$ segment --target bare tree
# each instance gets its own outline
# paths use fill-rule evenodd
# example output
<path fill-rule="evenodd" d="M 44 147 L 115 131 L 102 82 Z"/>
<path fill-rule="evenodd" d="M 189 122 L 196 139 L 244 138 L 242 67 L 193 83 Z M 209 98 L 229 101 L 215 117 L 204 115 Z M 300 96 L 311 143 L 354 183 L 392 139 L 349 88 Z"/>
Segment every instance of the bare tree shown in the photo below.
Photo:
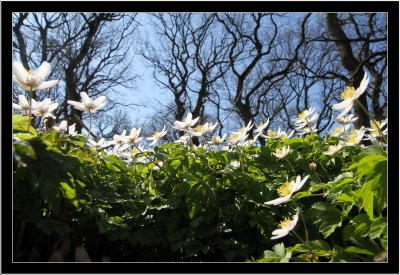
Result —
<path fill-rule="evenodd" d="M 265 13 L 259 13 L 255 14 L 217 14 L 218 21 L 223 25 L 230 36 L 230 49 L 229 58 L 232 75 L 228 76 L 235 85 L 226 85 L 231 101 L 234 106 L 236 111 L 245 124 L 255 120 L 258 115 L 265 113 L 265 104 L 269 103 L 276 108 L 272 113 L 272 118 L 287 104 L 287 100 L 284 95 L 280 94 L 282 100 L 280 104 L 274 101 L 275 96 L 271 92 L 290 72 L 294 63 L 298 58 L 299 50 L 305 40 L 305 35 L 306 23 L 311 14 L 306 14 L 302 21 L 298 37 L 292 37 L 297 41 L 292 50 L 283 51 L 281 37 L 277 20 L 283 14 Z"/>
<path fill-rule="evenodd" d="M 382 18 L 377 19 L 377 13 L 365 14 L 356 17 L 354 14 L 350 14 L 346 17 L 342 16 L 343 19 L 339 19 L 338 14 L 334 13 L 327 13 L 326 18 L 327 28 L 339 50 L 339 56 L 343 66 L 347 70 L 350 75 L 350 84 L 355 87 L 359 86 L 364 75 L 363 67 L 365 66 L 375 79 L 374 87 L 371 94 L 372 104 L 372 109 L 377 119 L 382 119 L 383 115 L 383 110 L 387 103 L 386 99 L 380 104 L 380 97 L 383 93 L 382 84 L 386 69 L 387 61 L 387 53 L 385 45 L 386 38 L 386 25 L 378 24 L 377 20 L 383 22 Z M 356 127 L 369 126 L 369 118 L 358 104 L 354 104 L 354 111 L 359 118 L 356 122 Z M 349 24 L 354 29 L 355 37 L 349 37 L 342 28 Z M 368 109 L 368 104 L 367 100 L 368 92 L 358 98 L 362 105 Z M 374 43 L 379 43 L 381 46 L 376 47 Z M 367 18 L 367 22 L 363 22 L 362 18 Z M 356 48 L 356 54 L 352 48 Z"/>
<path fill-rule="evenodd" d="M 196 117 L 200 117 L 203 122 L 205 118 L 205 108 L 209 102 L 216 107 L 217 120 L 219 117 L 218 95 L 216 95 L 216 86 L 229 68 L 227 36 L 216 23 L 214 14 L 208 14 L 197 16 L 189 13 L 185 14 L 154 14 L 152 24 L 158 37 L 157 43 L 158 47 L 148 40 L 144 42 L 141 53 L 144 58 L 153 68 L 153 76 L 160 87 L 168 90 L 173 94 L 175 106 L 174 120 L 182 120 L 188 110 Z"/>
<path fill-rule="evenodd" d="M 68 100 L 80 101 L 79 92 L 86 91 L 90 97 L 96 97 L 100 95 L 108 95 L 108 103 L 104 112 L 112 109 L 117 105 L 131 106 L 135 104 L 113 100 L 112 95 L 118 95 L 120 89 L 133 89 L 133 82 L 138 76 L 132 72 L 131 61 L 133 57 L 131 47 L 137 25 L 135 20 L 136 14 L 90 13 L 71 14 L 57 13 L 40 13 L 24 14 L 15 14 L 13 27 L 14 33 L 14 57 L 19 58 L 25 67 L 29 69 L 29 63 L 37 66 L 44 61 L 52 62 L 53 68 L 51 77 L 63 80 L 57 87 L 51 90 L 41 91 L 35 95 L 39 100 L 48 97 L 59 102 L 59 108 L 55 111 L 56 119 L 68 119 L 70 123 L 77 123 L 76 129 L 81 132 L 82 128 L 79 122 L 84 118 L 83 113 L 66 104 Z"/>

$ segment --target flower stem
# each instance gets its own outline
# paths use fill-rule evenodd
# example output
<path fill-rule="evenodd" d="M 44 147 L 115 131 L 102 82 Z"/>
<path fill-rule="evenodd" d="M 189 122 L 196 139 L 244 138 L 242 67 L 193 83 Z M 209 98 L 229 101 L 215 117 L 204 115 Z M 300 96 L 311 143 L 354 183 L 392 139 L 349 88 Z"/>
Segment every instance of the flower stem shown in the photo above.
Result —
<path fill-rule="evenodd" d="M 345 124 L 343 124 L 343 128 L 344 138 L 347 139 L 346 131 Z"/>
<path fill-rule="evenodd" d="M 303 239 L 294 231 L 292 229 L 291 233 L 292 233 L 299 239 L 301 243 L 305 243 Z"/>
<path fill-rule="evenodd" d="M 308 243 L 309 240 L 308 235 L 308 231 L 304 217 L 304 216 L 301 212 L 300 210 L 300 216 L 303 223 L 305 234 L 305 238 Z M 299 208 L 295 202 L 293 201 L 294 206 L 297 208 Z"/>
<path fill-rule="evenodd" d="M 32 103 L 32 99 L 33 93 L 32 88 L 31 86 L 29 93 L 29 109 L 28 124 L 27 131 L 29 132 L 31 121 L 31 117 Z"/>
<path fill-rule="evenodd" d="M 292 170 L 294 174 L 295 176 L 296 174 L 296 172 L 293 166 L 286 157 L 285 159 L 288 163 L 292 169 Z"/>
<path fill-rule="evenodd" d="M 381 137 L 387 145 L 387 140 L 381 130 L 379 126 L 368 111 L 358 99 L 356 99 L 356 101 L 357 103 L 368 116 L 372 122 L 377 128 Z"/>
<path fill-rule="evenodd" d="M 92 117 L 90 110 L 89 111 L 89 128 L 87 138 L 88 141 L 91 131 Z"/>

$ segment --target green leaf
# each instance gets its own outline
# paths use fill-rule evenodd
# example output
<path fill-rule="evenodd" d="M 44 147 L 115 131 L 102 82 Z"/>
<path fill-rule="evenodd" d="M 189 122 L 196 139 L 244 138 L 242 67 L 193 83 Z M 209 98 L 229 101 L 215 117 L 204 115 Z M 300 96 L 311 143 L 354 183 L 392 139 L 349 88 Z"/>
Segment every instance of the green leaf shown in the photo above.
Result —
<path fill-rule="evenodd" d="M 311 209 L 309 210 L 310 214 L 316 218 L 314 223 L 319 224 L 319 231 L 326 237 L 330 236 L 334 232 L 336 228 L 342 226 L 342 218 L 341 211 L 331 205 L 331 204 L 323 202 L 319 202 L 313 204 Z"/>
<path fill-rule="evenodd" d="M 363 206 L 368 215 L 371 220 L 373 220 L 373 215 L 374 197 L 374 193 L 372 190 L 372 182 L 370 181 L 368 182 L 366 182 L 362 187 L 360 191 L 360 195 L 362 196 L 363 200 L 362 206 Z"/>
<path fill-rule="evenodd" d="M 72 204 L 76 207 L 78 207 L 78 201 L 74 198 L 76 198 L 76 190 L 69 185 L 68 183 L 64 182 L 60 182 L 61 187 L 64 192 L 64 196 L 68 199 L 71 200 Z"/>
<path fill-rule="evenodd" d="M 373 239 L 377 238 L 381 235 L 387 235 L 387 219 L 386 217 L 382 217 L 377 219 L 376 219 L 372 222 L 371 227 L 371 229 L 369 233 L 371 239 Z"/>
<path fill-rule="evenodd" d="M 285 252 L 285 247 L 283 243 L 278 243 L 280 244 L 277 244 L 273 246 L 273 250 L 275 254 L 281 257 L 284 257 L 286 253 Z"/>
<path fill-rule="evenodd" d="M 355 199 L 351 195 L 344 193 L 340 195 L 334 199 L 339 202 L 347 202 L 355 204 L 353 203 L 355 203 Z"/>
<path fill-rule="evenodd" d="M 28 116 L 19 115 L 17 114 L 13 114 L 12 118 L 13 128 L 13 132 L 28 132 L 28 125 L 29 120 Z M 32 126 L 30 126 L 29 129 L 29 133 L 36 135 L 37 133 L 36 129 Z"/>
<path fill-rule="evenodd" d="M 353 246 L 349 246 L 345 248 L 344 251 L 352 253 L 363 254 L 370 255 L 374 255 L 376 254 L 366 249 L 361 248 Z"/>

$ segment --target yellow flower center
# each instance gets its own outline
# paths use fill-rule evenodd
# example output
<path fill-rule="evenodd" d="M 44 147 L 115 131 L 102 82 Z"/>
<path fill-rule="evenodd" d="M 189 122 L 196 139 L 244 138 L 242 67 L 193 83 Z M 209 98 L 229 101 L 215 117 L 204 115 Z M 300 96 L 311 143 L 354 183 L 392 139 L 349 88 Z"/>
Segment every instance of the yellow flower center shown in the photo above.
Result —
<path fill-rule="evenodd" d="M 288 226 L 288 225 L 292 220 L 288 218 L 285 218 L 284 220 L 280 222 L 278 226 L 282 228 L 284 228 Z"/>
<path fill-rule="evenodd" d="M 152 136 L 153 137 L 158 137 L 156 136 L 160 133 L 157 131 L 155 131 Z"/>
<path fill-rule="evenodd" d="M 348 138 L 348 142 L 350 143 L 354 143 L 356 140 L 356 136 L 351 136 Z"/>
<path fill-rule="evenodd" d="M 239 137 L 238 136 L 234 134 L 229 137 L 228 136 L 228 140 L 235 140 Z"/>
<path fill-rule="evenodd" d="M 129 153 L 129 154 L 134 155 L 138 152 L 138 149 L 137 148 L 133 148 Z"/>
<path fill-rule="evenodd" d="M 353 98 L 354 95 L 356 91 L 353 87 L 348 86 L 345 90 L 346 91 L 342 92 L 340 97 L 344 100 Z"/>
<path fill-rule="evenodd" d="M 204 128 L 201 124 L 200 126 L 195 127 L 194 131 L 195 130 L 197 132 L 202 132 Z"/>
<path fill-rule="evenodd" d="M 379 130 L 381 127 L 381 125 L 379 121 L 371 121 L 371 133 L 376 135 L 379 134 Z"/>
<path fill-rule="evenodd" d="M 298 114 L 298 118 L 303 119 L 305 119 L 308 115 L 307 111 L 306 110 Z"/>
<path fill-rule="evenodd" d="M 288 140 L 288 136 L 285 134 L 284 133 L 281 137 L 282 140 Z"/>
<path fill-rule="evenodd" d="M 272 137 L 276 137 L 277 135 L 278 134 L 274 131 L 270 130 L 267 131 L 268 135 L 268 136 Z"/>
<path fill-rule="evenodd" d="M 335 128 L 333 131 L 333 133 L 338 134 L 339 134 L 343 131 L 342 130 L 339 126 L 339 128 Z"/>
<path fill-rule="evenodd" d="M 292 189 L 292 188 L 291 184 L 287 181 L 277 189 L 277 191 L 280 197 L 284 197 L 290 194 Z"/>

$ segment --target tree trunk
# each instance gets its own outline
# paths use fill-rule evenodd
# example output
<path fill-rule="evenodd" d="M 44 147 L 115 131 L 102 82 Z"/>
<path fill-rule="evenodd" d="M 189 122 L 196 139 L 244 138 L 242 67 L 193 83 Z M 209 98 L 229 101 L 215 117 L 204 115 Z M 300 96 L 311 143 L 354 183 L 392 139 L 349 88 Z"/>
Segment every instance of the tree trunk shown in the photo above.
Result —
<path fill-rule="evenodd" d="M 340 53 L 340 59 L 343 66 L 349 73 L 351 76 L 351 80 L 355 88 L 358 88 L 362 80 L 364 75 L 364 71 L 363 71 L 359 61 L 356 60 L 353 54 L 350 42 L 341 27 L 336 13 L 327 13 L 326 16 L 327 28 L 329 32 L 332 36 L 338 48 Z M 364 113 L 360 106 L 356 103 L 353 107 L 356 115 L 358 119 L 355 123 L 355 127 L 359 128 L 363 126 L 369 127 L 369 120 L 368 115 Z M 358 98 L 358 99 L 363 106 L 368 110 L 368 106 L 366 97 L 365 93 Z"/>

